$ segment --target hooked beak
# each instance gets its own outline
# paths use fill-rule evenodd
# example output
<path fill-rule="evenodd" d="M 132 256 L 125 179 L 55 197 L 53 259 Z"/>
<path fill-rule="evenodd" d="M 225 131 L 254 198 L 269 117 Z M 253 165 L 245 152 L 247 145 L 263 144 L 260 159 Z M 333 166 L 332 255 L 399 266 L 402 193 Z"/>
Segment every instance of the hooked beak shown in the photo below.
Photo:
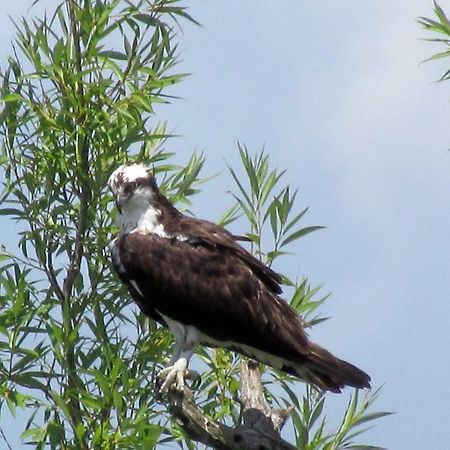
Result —
<path fill-rule="evenodd" d="M 116 207 L 119 213 L 122 214 L 122 209 L 123 205 L 125 202 L 127 197 L 123 195 L 119 194 L 117 196 L 116 194 L 115 203 Z"/>

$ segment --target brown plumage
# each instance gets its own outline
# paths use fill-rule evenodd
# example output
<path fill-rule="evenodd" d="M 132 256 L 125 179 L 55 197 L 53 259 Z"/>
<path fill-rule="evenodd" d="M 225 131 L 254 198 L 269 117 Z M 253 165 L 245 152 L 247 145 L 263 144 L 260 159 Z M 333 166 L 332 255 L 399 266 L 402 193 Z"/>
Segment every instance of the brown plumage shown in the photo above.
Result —
<path fill-rule="evenodd" d="M 111 177 L 110 186 L 118 197 L 123 216 L 121 222 L 123 231 L 114 244 L 112 252 L 114 265 L 120 277 L 144 313 L 172 329 L 181 355 L 187 347 L 186 359 L 188 360 L 197 343 L 231 349 L 300 378 L 324 390 L 338 392 L 346 385 L 361 388 L 369 388 L 370 377 L 358 368 L 338 358 L 309 340 L 304 330 L 300 316 L 281 298 L 281 277 L 235 242 L 239 238 L 213 223 L 188 217 L 180 213 L 159 191 L 152 175 L 139 165 L 118 168 Z"/>

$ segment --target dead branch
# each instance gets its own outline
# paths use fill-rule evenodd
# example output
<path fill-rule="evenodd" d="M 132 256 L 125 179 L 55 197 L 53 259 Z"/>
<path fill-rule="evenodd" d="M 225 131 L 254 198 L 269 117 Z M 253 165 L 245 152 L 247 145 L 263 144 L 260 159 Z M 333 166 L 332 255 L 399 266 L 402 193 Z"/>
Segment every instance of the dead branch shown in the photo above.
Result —
<path fill-rule="evenodd" d="M 296 448 L 282 439 L 279 433 L 290 414 L 292 408 L 282 409 L 271 409 L 265 400 L 262 386 L 260 373 L 256 363 L 252 361 L 242 361 L 241 366 L 241 377 L 240 400 L 242 412 L 243 423 L 234 428 L 223 425 L 207 417 L 195 403 L 191 390 L 186 386 L 183 394 L 172 391 L 169 395 L 169 411 L 177 420 L 183 428 L 187 436 L 191 439 L 218 450 L 296 450 Z"/>

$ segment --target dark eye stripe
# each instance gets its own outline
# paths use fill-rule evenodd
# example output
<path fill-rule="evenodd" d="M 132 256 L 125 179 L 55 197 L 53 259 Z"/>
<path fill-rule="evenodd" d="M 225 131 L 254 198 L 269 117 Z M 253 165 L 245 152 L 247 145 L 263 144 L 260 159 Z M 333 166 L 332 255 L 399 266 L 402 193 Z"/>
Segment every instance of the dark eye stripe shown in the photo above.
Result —
<path fill-rule="evenodd" d="M 135 180 L 136 185 L 143 186 L 151 186 L 152 184 L 152 179 L 149 177 L 140 177 Z"/>
<path fill-rule="evenodd" d="M 132 183 L 127 183 L 124 187 L 124 191 L 125 193 L 129 193 L 135 189 L 137 185 L 137 183 L 135 182 L 130 182 Z"/>
<path fill-rule="evenodd" d="M 125 179 L 121 173 L 114 182 L 115 189 L 122 189 L 124 193 L 129 194 L 138 187 L 147 187 L 156 188 L 156 184 L 154 178 L 150 177 L 142 177 L 138 178 L 133 181 L 129 181 Z"/>

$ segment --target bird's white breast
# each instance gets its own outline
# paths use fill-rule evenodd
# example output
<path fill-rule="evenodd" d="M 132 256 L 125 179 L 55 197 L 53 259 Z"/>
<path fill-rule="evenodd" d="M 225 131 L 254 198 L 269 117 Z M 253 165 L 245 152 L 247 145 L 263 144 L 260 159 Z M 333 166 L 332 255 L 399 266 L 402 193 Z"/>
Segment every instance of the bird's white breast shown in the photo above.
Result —
<path fill-rule="evenodd" d="M 124 233 L 139 232 L 145 234 L 152 233 L 164 238 L 172 237 L 165 230 L 163 225 L 160 221 L 161 212 L 150 204 L 148 204 L 146 208 L 139 207 L 140 205 L 129 204 L 124 206 L 122 213 L 118 215 L 118 225 Z"/>

